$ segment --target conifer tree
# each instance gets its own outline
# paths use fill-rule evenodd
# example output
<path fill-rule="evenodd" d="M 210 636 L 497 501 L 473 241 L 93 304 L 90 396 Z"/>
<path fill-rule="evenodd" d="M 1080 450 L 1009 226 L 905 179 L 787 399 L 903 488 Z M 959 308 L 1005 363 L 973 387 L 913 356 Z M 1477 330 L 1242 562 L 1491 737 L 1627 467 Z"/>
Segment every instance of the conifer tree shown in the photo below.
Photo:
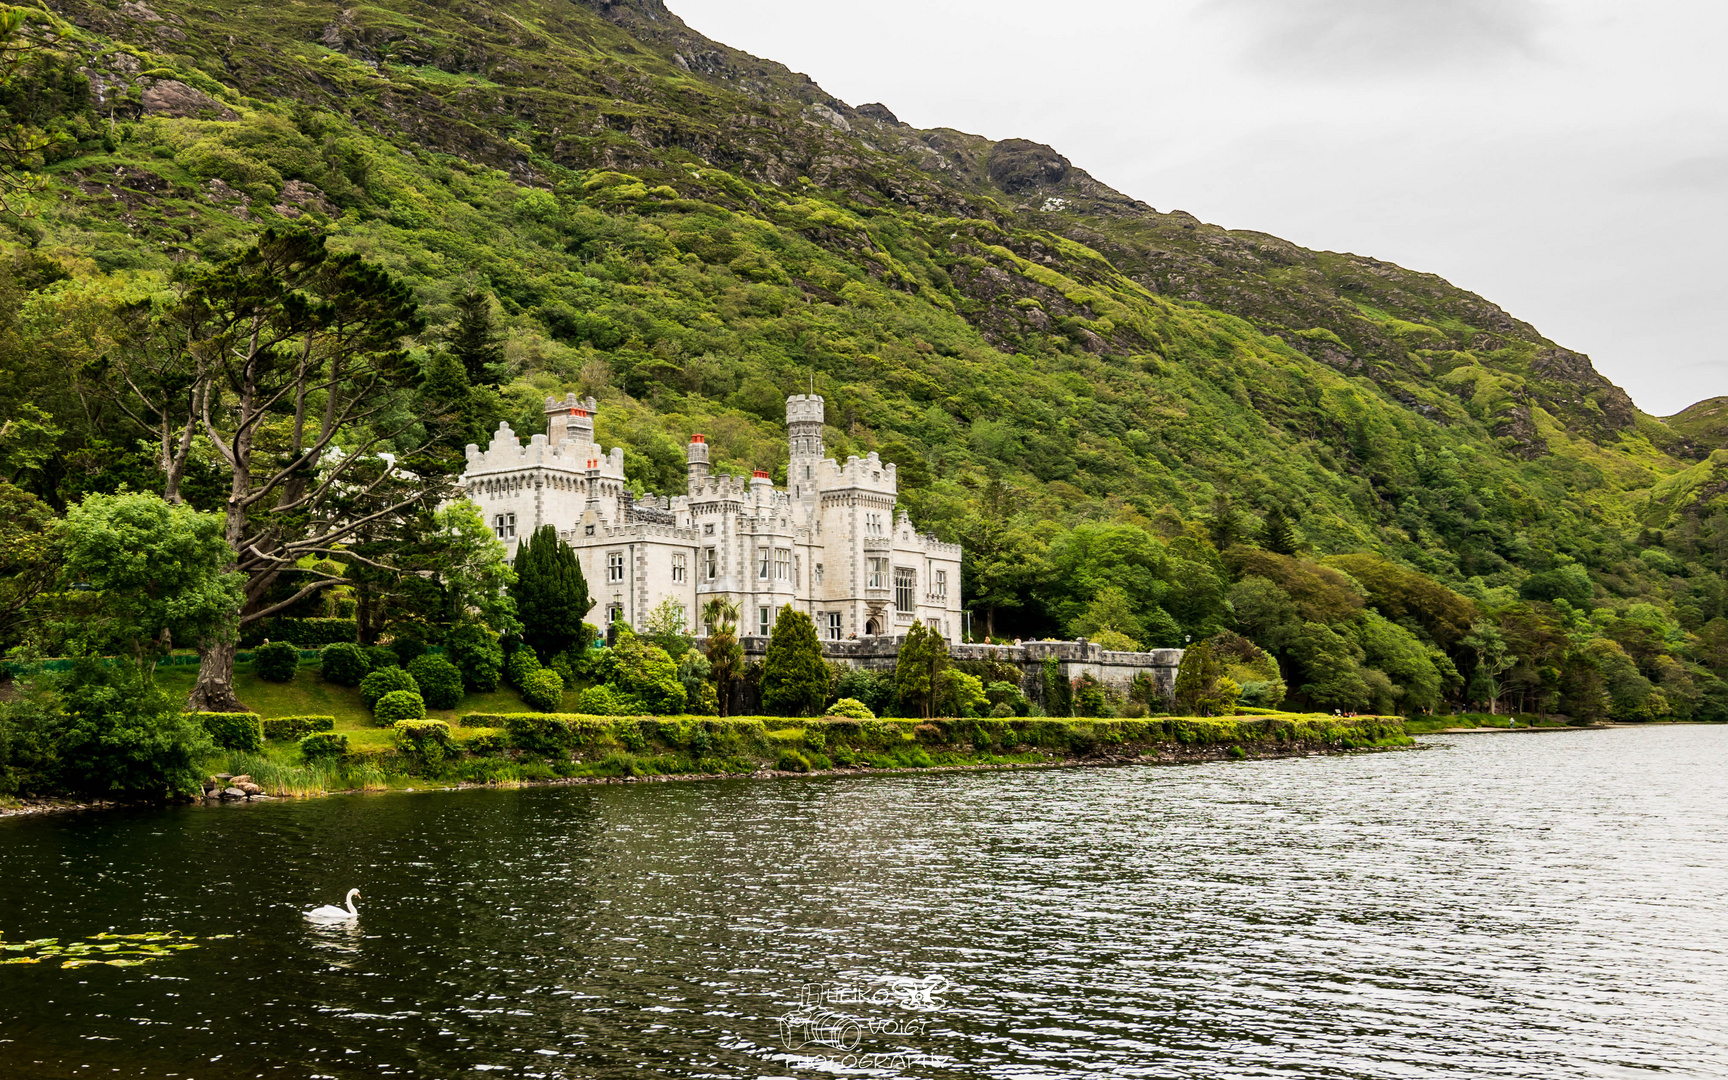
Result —
<path fill-rule="evenodd" d="M 936 691 L 940 686 L 940 676 L 949 665 L 947 642 L 937 633 L 914 621 L 909 629 L 897 657 L 895 671 L 896 691 L 904 708 L 916 707 L 921 717 L 928 718 L 931 714 Z"/>
<path fill-rule="evenodd" d="M 510 590 L 516 604 L 524 641 L 545 662 L 577 645 L 586 644 L 587 635 L 582 618 L 594 604 L 575 552 L 559 538 L 553 525 L 543 525 L 518 547 L 513 567 L 517 580 Z"/>
<path fill-rule="evenodd" d="M 803 716 L 819 715 L 826 702 L 829 689 L 829 677 L 814 624 L 809 616 L 787 605 L 782 607 L 772 629 L 763 664 L 762 693 L 764 706 L 771 714 Z"/>
<path fill-rule="evenodd" d="M 476 287 L 470 287 L 456 296 L 457 320 L 446 338 L 450 353 L 463 365 L 469 386 L 478 386 L 498 383 L 504 358 L 504 351 L 492 319 L 490 295 Z"/>
<path fill-rule="evenodd" d="M 1294 555 L 1296 551 L 1296 542 L 1293 529 L 1282 507 L 1275 504 L 1266 514 L 1260 538 L 1262 548 L 1280 555 Z"/>

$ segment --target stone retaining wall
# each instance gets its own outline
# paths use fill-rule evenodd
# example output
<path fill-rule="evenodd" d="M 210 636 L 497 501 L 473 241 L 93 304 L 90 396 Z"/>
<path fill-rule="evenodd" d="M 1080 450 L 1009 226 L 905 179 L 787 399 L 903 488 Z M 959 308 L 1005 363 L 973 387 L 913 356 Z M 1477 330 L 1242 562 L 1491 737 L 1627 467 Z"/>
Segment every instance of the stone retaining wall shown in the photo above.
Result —
<path fill-rule="evenodd" d="M 954 661 L 994 661 L 1020 669 L 1022 690 L 1032 700 L 1043 703 L 1043 665 L 1046 658 L 1055 657 L 1062 676 L 1072 681 L 1086 674 L 1124 694 L 1137 676 L 1149 673 L 1167 696 L 1171 691 L 1184 650 L 1168 649 L 1139 652 L 1113 652 L 1083 638 L 1072 641 L 1040 640 L 1005 646 L 994 645 L 950 643 L 948 652 Z M 892 672 L 903 637 L 876 637 L 822 642 L 825 659 L 861 669 Z M 769 638 L 749 635 L 740 639 L 747 661 L 764 658 Z"/>

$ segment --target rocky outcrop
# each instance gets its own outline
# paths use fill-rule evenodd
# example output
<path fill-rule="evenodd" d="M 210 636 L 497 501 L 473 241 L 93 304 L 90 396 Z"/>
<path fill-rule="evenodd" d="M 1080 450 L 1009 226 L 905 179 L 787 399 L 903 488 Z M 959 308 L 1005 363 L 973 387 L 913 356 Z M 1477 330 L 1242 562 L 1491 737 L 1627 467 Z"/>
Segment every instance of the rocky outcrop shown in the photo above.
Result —
<path fill-rule="evenodd" d="M 177 80 L 162 79 L 153 81 L 141 93 L 141 105 L 146 114 L 178 118 L 199 118 L 231 121 L 238 119 L 237 115 L 208 94 Z"/>

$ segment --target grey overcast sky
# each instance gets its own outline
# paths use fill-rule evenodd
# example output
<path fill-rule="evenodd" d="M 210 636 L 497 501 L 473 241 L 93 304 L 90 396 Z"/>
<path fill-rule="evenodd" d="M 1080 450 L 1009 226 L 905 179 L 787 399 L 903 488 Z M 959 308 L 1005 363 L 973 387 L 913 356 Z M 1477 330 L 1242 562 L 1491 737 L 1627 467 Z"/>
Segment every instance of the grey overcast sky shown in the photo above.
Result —
<path fill-rule="evenodd" d="M 1721 323 L 1728 269 L 1728 2 L 1702 0 L 916 0 L 822 3 L 809 0 L 668 0 L 684 21 L 707 36 L 802 71 L 851 105 L 880 100 L 909 124 L 1047 142 L 1099 179 L 1162 210 L 1182 209 L 1222 226 L 1265 231 L 1315 249 L 1356 252 L 1436 274 L 1498 303 L 1560 344 L 1586 353 L 1646 411 L 1663 416 L 1728 390 L 1728 348 Z"/>

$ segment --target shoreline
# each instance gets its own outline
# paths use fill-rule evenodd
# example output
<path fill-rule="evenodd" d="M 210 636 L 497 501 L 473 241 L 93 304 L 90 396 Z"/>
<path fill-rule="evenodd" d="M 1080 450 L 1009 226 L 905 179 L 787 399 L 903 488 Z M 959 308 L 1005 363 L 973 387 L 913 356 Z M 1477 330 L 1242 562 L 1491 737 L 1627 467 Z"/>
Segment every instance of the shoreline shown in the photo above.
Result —
<path fill-rule="evenodd" d="M 189 798 L 157 802 L 79 801 L 63 799 L 22 800 L 19 807 L 0 807 L 0 821 L 16 818 L 116 809 L 159 809 L 171 806 L 240 807 L 263 801 L 300 801 L 338 796 L 403 794 L 436 791 L 497 790 L 564 786 L 845 777 L 911 776 L 940 773 L 1143 766 L 1177 766 L 1224 762 L 1243 762 L 1427 749 L 1419 744 L 1353 747 L 1300 743 L 1259 750 L 1233 745 L 1185 745 L 1171 742 L 1139 754 L 1106 754 L 1032 762 L 990 762 L 898 767 L 860 766 L 799 771 L 765 768 L 747 772 L 715 773 L 670 773 L 635 776 L 582 776 L 510 781 L 503 783 L 442 783 L 430 779 L 424 787 L 393 787 L 382 789 L 332 789 L 313 795 L 261 795 L 244 801 Z"/>

